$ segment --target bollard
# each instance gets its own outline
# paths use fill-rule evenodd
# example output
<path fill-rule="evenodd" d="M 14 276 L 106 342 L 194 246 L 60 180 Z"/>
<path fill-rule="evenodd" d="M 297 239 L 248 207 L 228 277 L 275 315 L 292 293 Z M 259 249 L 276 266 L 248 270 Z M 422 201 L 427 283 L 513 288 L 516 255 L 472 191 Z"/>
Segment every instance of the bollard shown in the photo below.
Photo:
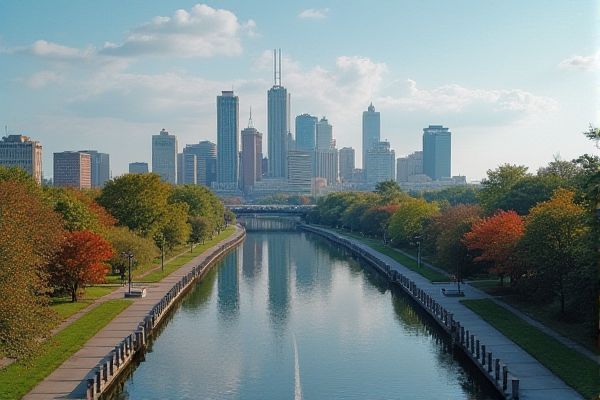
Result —
<path fill-rule="evenodd" d="M 493 373 L 492 372 L 492 352 L 488 352 L 488 369 L 487 369 L 489 374 Z"/>
<path fill-rule="evenodd" d="M 512 398 L 514 399 L 518 399 L 519 397 L 519 379 L 513 378 L 512 381 L 512 388 L 511 386 Z"/>
<path fill-rule="evenodd" d="M 503 366 L 502 369 L 502 387 L 503 391 L 506 391 L 507 389 L 508 374 L 508 370 L 506 366 Z"/>
<path fill-rule="evenodd" d="M 498 381 L 500 380 L 500 361 L 497 357 L 495 360 L 495 380 Z"/>
<path fill-rule="evenodd" d="M 478 338 L 476 341 L 476 346 L 475 344 L 476 350 L 476 359 L 479 360 L 480 356 L 480 342 Z"/>
<path fill-rule="evenodd" d="M 482 366 L 485 366 L 486 364 L 486 347 L 487 346 L 483 345 L 481 347 L 481 362 Z"/>

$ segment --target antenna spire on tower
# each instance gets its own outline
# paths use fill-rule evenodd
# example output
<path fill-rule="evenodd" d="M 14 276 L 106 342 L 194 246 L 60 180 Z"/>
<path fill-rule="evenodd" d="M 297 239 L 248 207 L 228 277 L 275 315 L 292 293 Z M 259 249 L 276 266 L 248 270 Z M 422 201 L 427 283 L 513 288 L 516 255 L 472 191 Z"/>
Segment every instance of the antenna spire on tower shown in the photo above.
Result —
<path fill-rule="evenodd" d="M 254 128 L 252 117 L 252 109 L 250 105 L 250 113 L 248 125 L 248 128 Z"/>

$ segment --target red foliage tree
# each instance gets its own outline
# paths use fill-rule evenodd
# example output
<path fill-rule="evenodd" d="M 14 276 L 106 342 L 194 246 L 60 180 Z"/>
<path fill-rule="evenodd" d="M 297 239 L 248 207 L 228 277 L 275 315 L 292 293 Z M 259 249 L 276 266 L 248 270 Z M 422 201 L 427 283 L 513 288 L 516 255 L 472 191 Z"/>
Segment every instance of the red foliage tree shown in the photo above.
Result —
<path fill-rule="evenodd" d="M 517 278 L 516 270 L 517 262 L 515 253 L 516 247 L 524 232 L 524 223 L 523 218 L 513 211 L 500 211 L 490 217 L 484 218 L 474 223 L 470 231 L 464 235 L 464 244 L 470 250 L 477 250 L 481 253 L 473 260 L 477 262 L 490 262 L 494 265 L 490 272 L 500 276 L 502 285 L 505 274 L 511 276 L 511 284 L 514 284 Z"/>
<path fill-rule="evenodd" d="M 75 231 L 69 233 L 65 243 L 54 261 L 49 267 L 52 284 L 68 291 L 71 295 L 72 301 L 76 303 L 78 291 L 86 285 L 93 283 L 99 283 L 104 282 L 105 276 L 108 271 L 108 267 L 105 262 L 113 256 L 113 249 L 109 242 L 101 236 L 90 231 Z"/>

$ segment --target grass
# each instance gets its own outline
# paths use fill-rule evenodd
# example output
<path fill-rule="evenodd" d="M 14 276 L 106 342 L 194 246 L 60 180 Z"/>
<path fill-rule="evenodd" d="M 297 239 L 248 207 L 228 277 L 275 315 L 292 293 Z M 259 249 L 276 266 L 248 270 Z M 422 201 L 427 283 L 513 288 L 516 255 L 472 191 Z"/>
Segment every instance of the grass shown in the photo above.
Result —
<path fill-rule="evenodd" d="M 73 303 L 70 296 L 52 298 L 51 308 L 59 314 L 61 320 L 63 320 L 92 304 L 95 300 L 108 294 L 115 290 L 118 287 L 112 286 L 105 286 L 100 285 L 96 286 L 92 286 L 85 288 L 84 295 L 77 302 Z"/>
<path fill-rule="evenodd" d="M 178 269 L 214 245 L 230 236 L 235 230 L 235 226 L 229 226 L 223 231 L 221 233 L 205 243 L 197 245 L 192 252 L 187 252 L 165 264 L 163 273 L 160 268 L 139 279 L 145 282 L 157 282 Z"/>
<path fill-rule="evenodd" d="M 588 399 L 597 398 L 600 392 L 600 380 L 598 376 L 599 367 L 594 361 L 567 347 L 553 338 L 527 323 L 512 313 L 488 299 L 481 300 L 461 300 L 463 304 L 487 321 L 511 340 L 516 343 L 581 394 Z"/>
<path fill-rule="evenodd" d="M 383 245 L 379 240 L 368 238 L 355 234 L 350 233 L 344 230 L 334 229 L 339 233 L 356 239 L 367 245 L 375 250 L 392 258 L 407 268 L 418 273 L 427 279 L 432 282 L 448 282 L 452 280 L 448 276 L 441 273 L 422 264 L 418 266 L 416 261 L 410 257 L 390 247 Z"/>
<path fill-rule="evenodd" d="M 0 399 L 17 399 L 21 398 L 72 355 L 83 347 L 85 343 L 114 318 L 131 304 L 131 300 L 112 300 L 102 304 L 95 308 L 93 313 L 88 313 L 61 331 L 44 342 L 39 352 L 27 362 L 16 362 L 1 370 L 0 371 Z"/>

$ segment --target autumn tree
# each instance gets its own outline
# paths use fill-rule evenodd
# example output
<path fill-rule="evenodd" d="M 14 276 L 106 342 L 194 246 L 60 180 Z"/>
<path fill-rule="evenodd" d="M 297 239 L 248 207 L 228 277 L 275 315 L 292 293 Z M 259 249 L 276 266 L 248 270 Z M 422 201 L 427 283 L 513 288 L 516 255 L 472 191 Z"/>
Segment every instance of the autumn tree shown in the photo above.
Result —
<path fill-rule="evenodd" d="M 46 190 L 53 205 L 55 210 L 61 214 L 65 223 L 65 227 L 70 231 L 89 230 L 98 233 L 105 233 L 107 229 L 115 224 L 115 219 L 101 206 L 81 191 L 70 188 L 50 188 Z"/>
<path fill-rule="evenodd" d="M 523 218 L 514 211 L 499 211 L 492 216 L 481 219 L 473 224 L 471 231 L 464 234 L 464 243 L 469 250 L 478 252 L 478 254 L 474 259 L 475 262 L 491 262 L 493 266 L 490 272 L 500 277 L 502 286 L 504 277 L 507 275 L 511 277 L 511 286 L 517 282 L 518 274 L 517 275 L 519 261 L 516 254 L 516 249 L 520 239 L 523 236 L 524 228 Z"/>
<path fill-rule="evenodd" d="M 400 205 L 398 204 L 388 204 L 386 205 L 380 205 L 368 208 L 360 217 L 360 230 L 366 234 L 383 238 L 385 243 L 387 232 L 392 215 L 399 209 Z"/>
<path fill-rule="evenodd" d="M 41 190 L 30 177 L 21 176 L 16 180 L 11 180 L 9 170 L 5 179 L 0 176 L 0 356 L 19 358 L 35 353 L 42 337 L 49 333 L 50 326 L 55 317 L 48 306 L 48 297 L 49 289 L 45 275 L 46 266 L 55 253 L 59 249 L 64 238 L 64 232 L 61 218 L 43 198 Z M 0 175 L 3 175 L 3 168 L 0 168 Z"/>
<path fill-rule="evenodd" d="M 586 218 L 586 212 L 584 207 L 574 202 L 574 192 L 564 189 L 559 189 L 554 194 L 551 199 L 532 208 L 526 220 L 522 243 L 525 255 L 535 277 L 550 284 L 554 292 L 559 297 L 561 313 L 565 313 L 565 308 L 570 286 L 573 280 L 586 279 L 594 279 L 590 277 L 582 277 L 580 273 L 590 261 L 593 247 L 590 242 L 589 227 L 585 224 Z"/>
<path fill-rule="evenodd" d="M 565 183 L 561 178 L 553 174 L 538 176 L 526 176 L 515 183 L 505 192 L 496 199 L 494 207 L 500 209 L 507 211 L 511 210 L 515 211 L 520 215 L 526 215 L 533 206 L 540 202 L 548 200 L 552 195 L 556 189 L 563 186 Z"/>
<path fill-rule="evenodd" d="M 69 292 L 71 296 L 72 301 L 76 302 L 78 298 L 78 291 L 86 286 L 93 283 L 100 283 L 104 282 L 108 269 L 106 262 L 113 256 L 114 252 L 109 242 L 101 236 L 90 231 L 75 231 L 67 234 L 66 240 L 61 249 L 49 266 L 50 280 L 52 284 Z"/>
<path fill-rule="evenodd" d="M 388 235 L 393 243 L 402 245 L 410 243 L 417 236 L 423 234 L 423 227 L 426 220 L 433 217 L 439 213 L 439 206 L 434 202 L 428 202 L 423 199 L 415 198 L 410 198 L 401 203 L 399 207 L 391 217 L 388 229 Z"/>
<path fill-rule="evenodd" d="M 342 226 L 349 229 L 352 231 L 361 230 L 361 218 L 366 212 L 370 208 L 380 200 L 380 196 L 374 193 L 364 192 L 366 193 L 358 193 L 354 201 L 342 212 L 341 219 Z"/>
<path fill-rule="evenodd" d="M 108 261 L 114 271 L 121 266 L 125 266 L 125 261 L 122 254 L 126 252 L 132 252 L 135 257 L 135 265 L 142 265 L 151 263 L 160 252 L 152 239 L 144 238 L 135 234 L 126 227 L 112 227 L 107 231 L 106 238 L 110 243 L 114 250 L 114 254 Z"/>
<path fill-rule="evenodd" d="M 487 171 L 487 177 L 481 181 L 482 188 L 478 193 L 479 203 L 486 212 L 491 213 L 499 208 L 497 204 L 498 200 L 518 182 L 526 176 L 528 176 L 527 167 L 520 165 L 504 164 L 495 169 Z"/>

